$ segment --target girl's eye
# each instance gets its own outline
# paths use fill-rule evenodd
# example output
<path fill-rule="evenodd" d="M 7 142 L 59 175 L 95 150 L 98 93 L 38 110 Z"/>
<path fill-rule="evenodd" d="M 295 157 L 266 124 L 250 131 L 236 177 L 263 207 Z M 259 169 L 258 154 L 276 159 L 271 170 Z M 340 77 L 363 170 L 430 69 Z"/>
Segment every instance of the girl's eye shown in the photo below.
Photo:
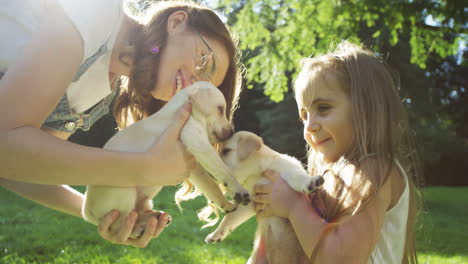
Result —
<path fill-rule="evenodd" d="M 329 110 L 330 109 L 332 108 L 328 105 L 319 105 L 317 108 L 317 109 L 319 113 L 323 113 Z"/>

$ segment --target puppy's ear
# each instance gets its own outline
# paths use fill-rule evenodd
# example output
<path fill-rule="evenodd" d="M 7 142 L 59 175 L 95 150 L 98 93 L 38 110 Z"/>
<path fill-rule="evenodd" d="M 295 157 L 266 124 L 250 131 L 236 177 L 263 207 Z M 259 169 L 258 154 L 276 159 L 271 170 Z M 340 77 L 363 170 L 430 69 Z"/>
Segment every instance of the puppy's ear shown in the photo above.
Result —
<path fill-rule="evenodd" d="M 246 159 L 253 153 L 259 150 L 263 144 L 263 140 L 260 137 L 252 135 L 246 135 L 240 138 L 239 137 L 238 146 L 238 156 L 240 161 L 242 161 Z"/>
<path fill-rule="evenodd" d="M 195 83 L 194 85 L 195 87 L 190 91 L 189 96 L 189 100 L 192 104 L 192 106 L 204 115 L 208 115 L 209 113 L 209 109 L 206 104 L 209 104 L 209 89 L 203 88 L 196 86 L 199 83 Z"/>

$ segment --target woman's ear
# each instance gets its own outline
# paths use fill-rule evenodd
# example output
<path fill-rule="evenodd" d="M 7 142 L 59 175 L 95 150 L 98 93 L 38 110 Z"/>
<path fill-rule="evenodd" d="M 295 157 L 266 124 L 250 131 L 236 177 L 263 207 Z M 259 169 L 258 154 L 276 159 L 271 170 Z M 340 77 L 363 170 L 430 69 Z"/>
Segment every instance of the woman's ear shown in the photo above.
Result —
<path fill-rule="evenodd" d="M 187 12 L 183 11 L 176 11 L 170 15 L 168 19 L 167 27 L 167 31 L 169 34 L 173 33 L 177 33 L 185 30 L 187 21 L 188 20 L 188 16 Z"/>

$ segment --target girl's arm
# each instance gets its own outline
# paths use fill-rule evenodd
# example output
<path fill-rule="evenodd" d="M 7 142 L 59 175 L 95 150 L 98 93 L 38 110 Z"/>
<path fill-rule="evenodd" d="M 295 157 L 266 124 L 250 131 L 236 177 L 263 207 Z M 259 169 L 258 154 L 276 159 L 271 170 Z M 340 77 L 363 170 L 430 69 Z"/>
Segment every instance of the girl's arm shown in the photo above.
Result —
<path fill-rule="evenodd" d="M 82 146 L 57 139 L 40 130 L 42 124 L 64 94 L 83 58 L 83 43 L 80 35 L 61 7 L 50 1 L 50 9 L 39 29 L 27 44 L 18 59 L 12 63 L 0 82 L 0 164 L 0 176 L 11 180 L 54 185 L 106 185 L 123 186 L 146 185 L 173 185 L 179 183 L 188 177 L 185 151 L 178 139 L 178 133 L 188 117 L 189 110 L 183 110 L 174 125 L 146 153 L 129 153 L 104 150 Z"/>
<path fill-rule="evenodd" d="M 259 199 L 265 205 L 259 205 L 263 210 L 257 208 L 257 212 L 265 216 L 274 215 L 290 218 L 289 219 L 306 254 L 310 257 L 313 251 L 318 244 L 320 238 L 324 234 L 324 239 L 318 251 L 316 262 L 321 263 L 366 263 L 376 243 L 377 243 L 384 217 L 391 200 L 391 187 L 390 180 L 382 187 L 375 198 L 367 205 L 363 211 L 353 216 L 349 217 L 337 226 L 327 233 L 328 224 L 324 222 L 311 205 L 309 200 L 303 195 L 298 193 L 291 189 L 285 181 L 276 173 L 269 172 L 263 175 L 270 178 L 273 182 L 271 185 L 256 185 L 256 191 L 258 194 L 255 199 L 256 203 Z M 392 174 L 390 178 L 395 177 Z"/>

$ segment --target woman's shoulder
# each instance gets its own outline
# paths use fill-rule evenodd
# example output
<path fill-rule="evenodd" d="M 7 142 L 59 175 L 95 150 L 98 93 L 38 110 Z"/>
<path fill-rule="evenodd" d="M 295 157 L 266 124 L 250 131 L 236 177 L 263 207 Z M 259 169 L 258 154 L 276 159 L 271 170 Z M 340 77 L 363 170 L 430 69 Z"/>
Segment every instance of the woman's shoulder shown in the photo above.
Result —
<path fill-rule="evenodd" d="M 93 0 L 82 0 L 78 1 L 74 0 L 53 0 L 58 3 L 77 29 L 81 36 L 84 47 L 84 57 L 87 58 L 93 54 L 117 31 L 120 24 L 119 22 L 123 13 L 123 5 L 122 0 L 101 0 L 97 1 Z"/>

